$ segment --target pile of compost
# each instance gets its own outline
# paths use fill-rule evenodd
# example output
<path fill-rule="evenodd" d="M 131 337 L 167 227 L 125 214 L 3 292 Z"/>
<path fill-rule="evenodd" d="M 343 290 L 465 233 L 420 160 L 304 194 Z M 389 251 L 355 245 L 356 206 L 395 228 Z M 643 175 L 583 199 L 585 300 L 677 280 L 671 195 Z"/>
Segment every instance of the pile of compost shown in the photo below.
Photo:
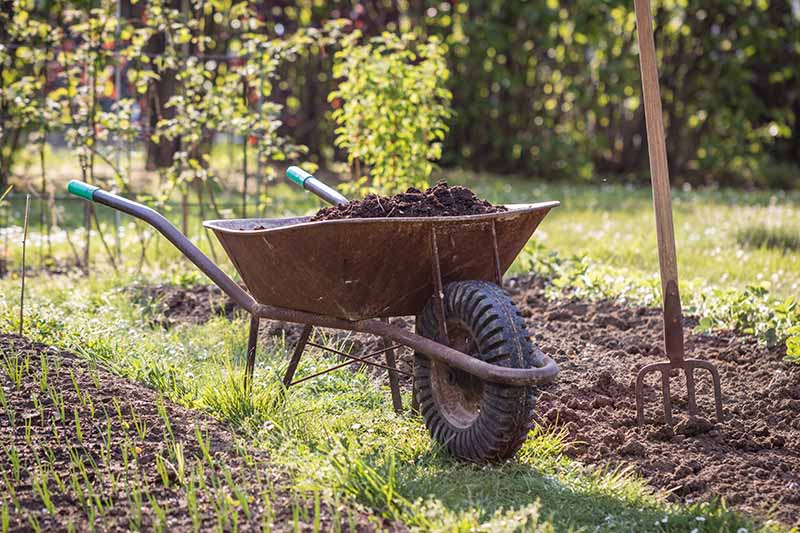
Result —
<path fill-rule="evenodd" d="M 343 205 L 323 208 L 310 221 L 317 221 L 363 218 L 458 216 L 484 214 L 507 211 L 506 207 L 493 205 L 487 201 L 479 198 L 468 188 L 461 186 L 449 186 L 446 181 L 439 181 L 435 186 L 422 191 L 413 187 L 402 193 L 388 197 L 371 194 L 360 200 L 355 200 Z"/>

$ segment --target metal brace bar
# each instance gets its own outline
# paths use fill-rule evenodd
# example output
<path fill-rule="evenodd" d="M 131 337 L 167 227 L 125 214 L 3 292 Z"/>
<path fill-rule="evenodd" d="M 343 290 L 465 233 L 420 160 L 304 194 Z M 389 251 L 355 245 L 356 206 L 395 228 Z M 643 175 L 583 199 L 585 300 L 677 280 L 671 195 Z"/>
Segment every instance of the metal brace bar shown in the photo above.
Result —
<path fill-rule="evenodd" d="M 256 355 L 258 334 L 260 319 L 257 315 L 253 314 L 251 317 L 248 340 L 245 374 L 244 377 L 244 391 L 249 392 L 252 382 L 254 370 Z"/>
<path fill-rule="evenodd" d="M 394 345 L 382 350 L 371 353 L 363 357 L 356 357 L 334 349 L 313 343 L 309 342 L 308 345 L 320 348 L 324 350 L 332 352 L 352 360 L 334 366 L 327 369 L 299 379 L 290 383 L 291 386 L 331 372 L 341 368 L 358 362 L 396 372 L 404 375 L 411 376 L 408 372 L 397 369 L 393 369 L 385 365 L 366 360 L 367 359 L 384 353 L 391 349 L 394 350 L 402 345 Z"/>
<path fill-rule="evenodd" d="M 431 233 L 432 274 L 434 289 L 435 310 L 438 316 L 439 329 L 438 333 L 439 337 L 438 341 L 443 344 L 447 344 L 448 338 L 445 310 L 443 299 L 443 284 L 441 274 L 441 270 L 436 231 L 435 227 L 431 226 Z"/>
<path fill-rule="evenodd" d="M 307 344 L 311 333 L 313 329 L 313 325 L 305 325 L 299 338 L 283 379 L 284 386 L 288 388 L 292 383 L 292 381 L 302 355 Z"/>
<path fill-rule="evenodd" d="M 402 413 L 402 399 L 399 384 L 397 370 L 397 366 L 394 347 L 392 347 L 390 339 L 384 337 L 383 340 L 384 346 L 386 350 L 386 365 L 391 368 L 387 373 L 388 377 L 393 407 L 396 413 L 398 414 Z M 387 318 L 383 320 L 388 323 L 389 319 Z"/>
<path fill-rule="evenodd" d="M 492 241 L 494 257 L 494 264 L 495 268 L 496 280 L 497 285 L 502 287 L 502 283 L 503 275 L 501 268 L 499 254 L 499 250 L 497 238 L 496 227 L 496 223 L 494 219 L 491 221 Z"/>

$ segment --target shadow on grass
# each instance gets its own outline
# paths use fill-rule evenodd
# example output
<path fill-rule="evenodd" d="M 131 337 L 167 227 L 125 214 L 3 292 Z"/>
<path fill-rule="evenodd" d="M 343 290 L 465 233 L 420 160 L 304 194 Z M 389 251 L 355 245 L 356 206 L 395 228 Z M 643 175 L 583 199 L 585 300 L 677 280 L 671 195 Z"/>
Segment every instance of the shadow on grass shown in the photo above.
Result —
<path fill-rule="evenodd" d="M 556 531 L 580 529 L 596 530 L 613 529 L 632 531 L 690 531 L 696 527 L 700 531 L 736 531 L 741 527 L 754 531 L 752 522 L 727 510 L 720 504 L 681 506 L 669 504 L 628 471 L 592 469 L 563 458 L 553 458 L 541 464 L 511 463 L 499 466 L 464 465 L 442 456 L 440 452 L 434 452 L 414 468 L 405 470 L 398 489 L 410 500 L 434 496 L 447 510 L 458 514 L 477 509 L 481 523 L 501 515 L 524 516 L 527 510 L 551 521 Z"/>

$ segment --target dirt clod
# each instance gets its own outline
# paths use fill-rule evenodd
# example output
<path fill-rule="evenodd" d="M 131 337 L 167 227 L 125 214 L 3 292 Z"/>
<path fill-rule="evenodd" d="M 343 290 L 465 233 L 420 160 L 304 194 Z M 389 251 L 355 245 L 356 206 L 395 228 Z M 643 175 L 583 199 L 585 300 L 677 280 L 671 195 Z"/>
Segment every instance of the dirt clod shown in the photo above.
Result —
<path fill-rule="evenodd" d="M 703 418 L 697 417 L 688 417 L 680 420 L 677 424 L 674 429 L 675 432 L 687 436 L 695 436 L 707 433 L 714 427 L 713 423 Z"/>
<path fill-rule="evenodd" d="M 635 439 L 632 439 L 627 442 L 619 449 L 620 453 L 624 455 L 639 456 L 644 456 L 646 451 L 645 447 L 642 443 Z"/>
<path fill-rule="evenodd" d="M 460 216 L 502 212 L 507 210 L 502 206 L 494 206 L 487 201 L 480 199 L 469 189 L 462 186 L 449 186 L 446 181 L 441 181 L 434 186 L 423 191 L 412 187 L 403 193 L 387 197 L 370 194 L 362 200 L 355 200 L 341 206 L 334 206 L 321 209 L 310 221 L 316 221 L 360 218 L 428 217 L 435 216 Z"/>

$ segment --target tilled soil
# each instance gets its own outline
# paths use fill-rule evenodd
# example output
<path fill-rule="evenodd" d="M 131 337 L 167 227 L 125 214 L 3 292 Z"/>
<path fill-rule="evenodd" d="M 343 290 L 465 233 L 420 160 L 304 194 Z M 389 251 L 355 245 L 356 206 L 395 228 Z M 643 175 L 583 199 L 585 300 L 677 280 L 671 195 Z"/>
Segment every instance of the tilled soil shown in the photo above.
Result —
<path fill-rule="evenodd" d="M 725 417 L 722 423 L 715 422 L 711 381 L 706 371 L 696 371 L 697 397 L 700 417 L 688 419 L 685 379 L 676 374 L 671 381 L 674 416 L 673 427 L 664 427 L 659 375 L 650 376 L 645 387 L 646 425 L 636 426 L 634 384 L 637 371 L 646 364 L 664 360 L 661 310 L 626 306 L 609 301 L 593 302 L 565 299 L 549 302 L 544 295 L 544 284 L 540 279 L 528 277 L 508 280 L 506 288 L 525 317 L 535 343 L 558 362 L 561 372 L 553 383 L 542 388 L 536 410 L 537 423 L 566 430 L 570 443 L 565 453 L 583 463 L 605 467 L 630 466 L 647 479 L 653 487 L 669 491 L 671 499 L 687 503 L 721 497 L 734 508 L 763 517 L 771 517 L 791 525 L 800 525 L 800 365 L 784 362 L 785 347 L 767 348 L 751 337 L 731 332 L 692 334 L 696 319 L 685 319 L 686 355 L 711 361 L 721 373 Z M 379 340 L 366 335 L 332 332 L 334 339 L 347 339 L 356 355 L 380 349 Z M 300 336 L 300 326 L 265 320 L 261 332 L 285 337 L 288 347 Z M 399 353 L 399 368 L 411 371 L 412 355 L 406 348 Z M 373 377 L 388 385 L 384 370 L 372 368 Z M 409 391 L 411 379 L 401 375 L 401 386 Z M 413 320 L 400 318 L 391 320 L 404 323 L 413 328 Z"/>
<path fill-rule="evenodd" d="M 434 186 L 423 191 L 412 187 L 403 193 L 388 197 L 371 194 L 360 200 L 355 200 L 343 205 L 323 208 L 310 219 L 315 221 L 360 218 L 459 216 L 492 213 L 506 211 L 504 206 L 494 206 L 487 201 L 479 198 L 469 189 L 462 186 L 449 186 L 446 181 L 441 181 Z"/>
<path fill-rule="evenodd" d="M 203 323 L 215 316 L 223 316 L 231 318 L 237 305 L 215 285 L 200 285 L 189 288 L 170 285 L 135 285 L 128 289 L 130 293 L 132 300 L 149 308 L 149 315 L 156 324 L 169 328 L 182 323 L 195 324 Z"/>
<path fill-rule="evenodd" d="M 11 531 L 31 531 L 35 524 L 44 531 L 89 530 L 90 523 L 101 530 L 160 529 L 174 531 L 222 529 L 261 530 L 263 522 L 272 523 L 273 530 L 314 530 L 314 503 L 310 496 L 288 491 L 287 482 L 271 465 L 265 452 L 249 449 L 245 454 L 237 449 L 234 436 L 222 424 L 199 412 L 188 410 L 160 398 L 155 391 L 88 366 L 73 355 L 12 335 L 0 335 L 0 359 L 4 366 L 0 379 L 4 399 L 0 427 L 0 471 L 3 477 L 0 504 L 8 510 Z M 375 530 L 375 526 L 359 511 L 341 508 L 339 514 L 322 502 L 318 515 L 322 529 L 329 530 L 340 519 L 342 530 L 354 524 L 359 531 Z M 18 384 L 9 375 L 9 368 L 22 373 Z M 179 456 L 184 458 L 185 478 L 181 481 Z M 203 452 L 197 432 L 202 436 L 208 452 Z M 394 524 L 382 523 L 383 528 L 396 529 Z M 198 463 L 204 463 L 203 471 L 196 469 Z"/>
<path fill-rule="evenodd" d="M 554 383 L 543 388 L 537 407 L 538 422 L 566 429 L 572 443 L 566 453 L 584 463 L 605 466 L 631 465 L 655 487 L 670 491 L 672 500 L 690 502 L 720 497 L 736 509 L 775 518 L 787 524 L 800 525 L 800 365 L 784 362 L 785 347 L 770 349 L 759 345 L 754 338 L 729 332 L 693 334 L 690 326 L 685 328 L 687 356 L 712 361 L 721 374 L 725 416 L 722 423 L 715 422 L 711 381 L 706 371 L 697 371 L 697 394 L 700 416 L 691 420 L 685 415 L 687 406 L 685 378 L 676 375 L 671 381 L 674 416 L 674 427 L 663 426 L 660 374 L 650 377 L 645 388 L 646 425 L 636 426 L 634 386 L 636 373 L 644 364 L 665 360 L 662 336 L 663 321 L 659 310 L 627 307 L 610 302 L 546 301 L 541 280 L 531 279 L 512 280 L 507 287 L 526 318 L 535 343 L 556 359 L 561 371 Z"/>

